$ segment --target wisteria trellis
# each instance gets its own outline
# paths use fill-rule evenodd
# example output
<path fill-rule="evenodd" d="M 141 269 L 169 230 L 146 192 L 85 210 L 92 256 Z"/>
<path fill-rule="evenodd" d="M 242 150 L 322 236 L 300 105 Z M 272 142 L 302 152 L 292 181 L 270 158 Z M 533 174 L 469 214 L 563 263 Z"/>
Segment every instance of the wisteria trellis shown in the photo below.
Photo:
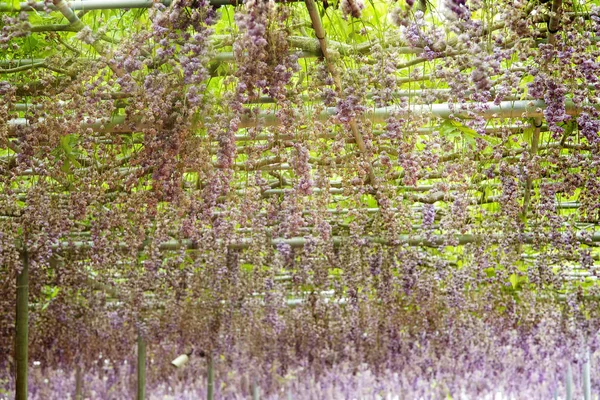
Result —
<path fill-rule="evenodd" d="M 597 272 L 600 200 L 599 73 L 600 1 L 483 0 L 302 2 L 183 0 L 160 0 L 3 1 L 0 40 L 0 356 L 0 396 L 26 397 L 27 367 L 30 398 L 65 398 L 75 392 L 82 375 L 89 377 L 77 394 L 94 398 L 129 398 L 135 391 L 136 340 L 148 346 L 146 396 L 196 398 L 204 391 L 204 362 L 197 356 L 184 372 L 174 372 L 168 361 L 182 353 L 203 354 L 214 362 L 216 398 L 247 398 L 257 386 L 266 397 L 337 398 L 393 393 L 405 398 L 479 398 L 499 392 L 515 398 L 550 398 L 569 389 L 577 396 L 590 388 L 580 366 L 597 355 L 599 320 Z M 600 389 L 599 375 L 591 373 L 591 391 Z M 564 383 L 569 367 L 575 372 L 575 385 Z"/>

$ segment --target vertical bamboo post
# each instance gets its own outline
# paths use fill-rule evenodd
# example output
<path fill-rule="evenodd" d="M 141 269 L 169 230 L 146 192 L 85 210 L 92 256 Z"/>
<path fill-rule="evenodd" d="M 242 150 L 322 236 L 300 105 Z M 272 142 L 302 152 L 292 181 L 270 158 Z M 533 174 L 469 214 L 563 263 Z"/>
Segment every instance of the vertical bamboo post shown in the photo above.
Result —
<path fill-rule="evenodd" d="M 75 386 L 76 384 L 75 391 L 75 400 L 83 400 L 83 394 L 82 396 L 83 387 L 81 366 L 79 364 L 76 366 L 75 381 Z"/>
<path fill-rule="evenodd" d="M 260 388 L 257 384 L 255 379 L 253 382 L 252 389 L 252 399 L 255 400 L 259 400 L 260 398 Z"/>
<path fill-rule="evenodd" d="M 572 370 L 570 362 L 567 367 L 566 382 L 566 400 L 573 400 L 573 377 Z"/>
<path fill-rule="evenodd" d="M 145 398 L 146 369 L 146 342 L 141 332 L 138 332 L 137 347 L 137 400 L 144 400 Z"/>
<path fill-rule="evenodd" d="M 535 118 L 534 123 L 534 131 L 532 136 L 531 147 L 531 156 L 532 158 L 536 156 L 538 151 L 539 144 L 540 134 L 542 123 L 542 118 Z M 527 217 L 528 208 L 530 203 L 533 182 L 531 176 L 527 176 L 526 185 L 522 210 L 522 216 L 525 221 Z"/>
<path fill-rule="evenodd" d="M 28 295 L 29 273 L 29 262 L 26 250 L 21 251 L 22 270 L 17 277 L 16 321 L 16 341 L 15 345 L 16 361 L 16 391 L 15 400 L 27 400 L 28 394 Z"/>
<path fill-rule="evenodd" d="M 560 18 L 561 20 L 560 11 L 562 6 L 563 0 L 553 0 L 552 7 L 551 12 L 552 10 L 553 15 L 548 23 L 547 30 L 548 28 L 548 43 L 554 45 L 556 44 L 556 34 L 560 28 Z"/>
<path fill-rule="evenodd" d="M 591 388 L 590 365 L 590 354 L 588 349 L 586 352 L 586 357 L 582 369 L 583 388 L 584 400 L 591 400 Z"/>
<path fill-rule="evenodd" d="M 209 354 L 207 358 L 207 400 L 214 400 L 214 371 L 213 358 L 212 354 Z"/>

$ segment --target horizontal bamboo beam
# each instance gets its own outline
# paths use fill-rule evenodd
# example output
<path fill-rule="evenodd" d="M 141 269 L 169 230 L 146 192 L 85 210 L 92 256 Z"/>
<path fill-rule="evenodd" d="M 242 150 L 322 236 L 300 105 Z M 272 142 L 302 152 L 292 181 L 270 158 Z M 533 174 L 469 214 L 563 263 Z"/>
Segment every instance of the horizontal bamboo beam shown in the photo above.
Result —
<path fill-rule="evenodd" d="M 438 235 L 427 235 L 429 236 L 403 234 L 391 239 L 372 236 L 363 237 L 367 242 L 373 244 L 397 246 L 402 245 L 430 247 L 438 247 L 447 244 L 449 239 L 453 239 L 459 246 L 471 243 L 478 243 L 483 241 L 490 242 L 499 241 L 505 237 L 501 235 L 489 235 L 461 234 L 448 236 Z M 189 251 L 200 248 L 194 241 L 186 239 L 184 240 L 171 240 L 160 243 L 158 248 L 162 251 L 175 251 L 185 248 Z M 62 241 L 52 246 L 53 251 L 85 250 L 94 248 L 94 243 L 90 241 L 76 241 L 72 242 Z M 276 238 L 271 240 L 271 245 L 287 244 L 291 247 L 303 247 L 307 241 L 304 237 L 295 237 L 293 238 Z M 591 238 L 592 243 L 600 242 L 600 231 L 592 232 L 576 232 L 576 240 L 583 243 L 588 243 L 587 236 Z M 242 238 L 227 244 L 230 249 L 244 249 L 248 248 L 257 241 L 249 238 Z M 519 238 L 519 244 L 533 244 L 537 237 L 544 236 L 531 233 L 523 233 Z M 333 245 L 337 247 L 346 242 L 351 243 L 352 238 L 336 236 L 332 238 Z M 131 245 L 122 241 L 117 246 L 123 250 L 131 249 Z"/>
<path fill-rule="evenodd" d="M 286 306 L 293 307 L 300 306 L 309 301 L 310 296 L 316 294 L 312 292 L 307 292 L 305 293 L 300 293 L 290 294 L 290 297 L 283 300 Z M 337 297 L 335 291 L 322 291 L 317 294 L 322 301 L 327 304 L 328 303 L 343 305 L 347 304 L 350 300 L 346 297 Z M 566 301 L 565 289 L 549 289 L 538 296 L 542 299 L 554 298 L 560 301 Z M 115 300 L 111 301 L 107 301 L 106 306 L 112 309 L 117 309 L 128 305 L 126 303 L 119 300 Z M 153 310 L 159 309 L 164 310 L 165 308 L 165 303 L 159 300 L 156 300 L 150 303 Z M 42 307 L 43 304 L 35 303 L 30 306 L 32 310 Z M 263 295 L 256 295 L 254 298 L 260 300 L 260 304 L 264 305 Z M 583 297 L 587 299 L 597 299 L 597 297 L 583 294 Z M 227 300 L 221 300 L 220 304 L 227 304 Z M 300 295 L 304 295 L 304 297 L 296 297 Z"/>
<path fill-rule="evenodd" d="M 157 2 L 167 6 L 171 5 L 172 0 L 161 0 L 157 1 L 151 0 L 71 0 L 69 3 L 70 8 L 75 11 L 80 10 L 84 11 L 99 10 L 121 9 L 148 8 L 153 7 Z M 0 4 L 0 12 L 41 11 L 49 10 L 54 11 L 57 9 L 52 5 L 46 5 L 42 2 L 23 2 L 17 3 L 11 2 L 7 4 L 6 3 Z M 232 5 L 243 4 L 244 0 L 209 0 L 211 5 L 217 7 L 228 5 Z M 275 0 L 278 2 L 295 2 L 301 0 Z"/>
<path fill-rule="evenodd" d="M 400 90 L 392 92 L 391 96 L 394 98 L 417 98 L 423 96 L 427 96 L 436 95 L 442 97 L 448 97 L 454 92 L 450 89 L 419 89 L 417 90 Z M 43 62 L 46 60 L 41 58 L 39 59 L 28 59 L 6 60 L 0 60 L 0 67 L 10 67 L 21 66 Z M 234 61 L 233 52 L 220 52 L 212 60 L 227 62 Z M 273 104 L 277 101 L 271 97 L 266 96 L 262 96 L 257 99 L 250 102 L 252 104 Z M 18 103 L 12 105 L 12 109 L 18 111 L 25 111 L 30 107 L 34 107 L 34 105 L 26 103 Z M 307 95 L 303 95 L 299 97 L 305 102 L 322 102 L 319 98 Z M 522 98 L 522 92 L 517 92 L 513 100 L 509 98 L 504 98 L 512 101 L 521 100 L 534 100 L 531 98 Z M 308 57 L 319 54 L 304 50 L 303 54 L 301 54 L 300 59 L 304 55 Z M 115 93 L 115 98 L 119 99 L 127 97 L 128 93 Z M 366 95 L 366 99 L 372 99 L 376 92 L 371 92 Z M 472 95 L 472 91 L 465 91 L 464 96 Z M 495 90 L 491 88 L 490 93 L 491 97 L 495 95 Z"/>
<path fill-rule="evenodd" d="M 0 67 L 4 68 L 22 66 L 33 65 L 46 62 L 47 58 L 24 58 L 22 59 L 18 59 L 0 60 Z M 235 62 L 235 57 L 233 52 L 222 51 L 215 54 L 211 61 L 216 62 Z M 307 58 L 320 56 L 319 52 L 307 51 L 300 51 L 298 52 L 291 52 L 291 54 L 296 54 L 300 58 Z M 88 62 L 101 61 L 97 58 L 82 57 L 84 58 L 79 58 L 73 59 L 73 61 Z"/>
<path fill-rule="evenodd" d="M 330 303 L 342 305 L 346 304 L 349 301 L 344 297 L 334 298 L 334 293 L 318 293 L 324 303 Z M 305 298 L 297 297 L 293 297 L 285 299 L 285 305 L 291 307 L 300 306 L 308 301 L 308 293 Z M 106 306 L 112 309 L 118 309 L 128 304 L 120 300 L 115 300 L 113 301 L 107 301 Z M 150 303 L 153 310 L 165 308 L 165 303 L 157 300 Z M 264 300 L 261 299 L 261 296 L 255 296 L 255 299 L 260 300 L 260 305 L 265 305 Z M 31 306 L 32 310 L 43 306 L 42 304 L 34 304 Z M 227 300 L 221 300 L 220 304 L 226 304 Z"/>
<path fill-rule="evenodd" d="M 483 103 L 485 110 L 480 112 L 474 112 L 471 116 L 468 110 L 459 110 L 451 108 L 449 104 L 445 103 L 426 105 L 413 105 L 408 108 L 412 114 L 436 117 L 444 119 L 454 118 L 467 119 L 474 118 L 475 115 L 480 116 L 486 119 L 509 118 L 528 118 L 543 117 L 543 112 L 546 107 L 546 103 L 542 100 L 532 101 L 504 101 L 497 105 L 493 102 Z M 364 117 L 374 123 L 385 123 L 387 119 L 391 116 L 404 111 L 400 106 L 389 106 L 388 107 L 374 108 L 366 112 Z M 274 112 L 268 111 L 262 111 L 258 117 L 261 122 L 260 126 L 274 126 L 280 124 Z M 336 108 L 330 107 L 315 117 L 323 122 L 336 114 Z M 565 103 L 566 114 L 570 115 L 577 115 L 582 111 L 571 101 Z M 241 128 L 255 127 L 257 123 L 255 119 L 244 117 L 240 125 Z M 600 105 L 594 105 L 595 107 L 600 109 Z"/>
<path fill-rule="evenodd" d="M 468 111 L 455 110 L 447 103 L 424 105 L 413 105 L 409 107 L 409 111 L 414 114 L 445 119 L 451 118 L 469 119 L 477 115 L 487 119 L 528 118 L 543 117 L 543 112 L 546 107 L 545 102 L 541 100 L 533 101 L 504 101 L 497 105 L 492 102 L 484 103 L 487 109 L 470 115 Z M 131 123 L 125 124 L 126 116 L 120 115 L 108 119 L 88 121 L 81 125 L 82 129 L 90 128 L 99 132 L 127 133 L 132 132 Z M 280 123 L 274 111 L 261 111 L 257 118 L 261 122 L 257 124 L 257 119 L 243 116 L 238 128 L 247 128 L 259 126 L 275 126 Z M 388 106 L 390 107 L 373 108 L 364 114 L 364 118 L 368 119 L 375 123 L 385 123 L 389 117 L 405 110 L 399 106 Z M 336 114 L 336 108 L 330 107 L 314 117 L 318 120 L 325 121 Z M 16 127 L 29 125 L 27 118 L 16 118 L 8 121 L 9 129 L 13 131 Z M 565 106 L 567 115 L 578 115 L 581 110 L 571 101 L 566 101 Z M 141 130 L 148 127 L 137 123 L 136 129 Z M 600 109 L 600 105 L 594 103 L 593 107 Z"/>
<path fill-rule="evenodd" d="M 55 68 L 44 58 L 31 58 L 27 59 L 0 60 L 0 74 L 20 72 L 30 69 L 37 68 Z M 210 61 L 209 69 L 212 76 L 219 76 L 217 69 L 221 63 L 228 63 L 236 61 L 233 52 L 218 52 Z M 320 52 L 302 51 L 291 52 L 299 57 L 297 58 L 314 58 L 320 56 Z M 79 58 L 72 61 L 87 62 L 92 62 L 99 61 L 99 59 L 91 58 Z"/>
<path fill-rule="evenodd" d="M 77 0 L 68 2 L 72 10 L 83 10 L 87 11 L 92 10 L 105 10 L 125 8 L 151 8 L 156 1 L 150 0 Z M 0 12 L 41 11 L 49 10 L 56 11 L 56 7 L 52 4 L 44 4 L 44 2 L 36 2 L 32 3 L 28 2 L 11 2 L 7 4 L 6 3 L 0 4 Z M 161 0 L 159 2 L 166 6 L 171 5 L 171 0 Z"/>

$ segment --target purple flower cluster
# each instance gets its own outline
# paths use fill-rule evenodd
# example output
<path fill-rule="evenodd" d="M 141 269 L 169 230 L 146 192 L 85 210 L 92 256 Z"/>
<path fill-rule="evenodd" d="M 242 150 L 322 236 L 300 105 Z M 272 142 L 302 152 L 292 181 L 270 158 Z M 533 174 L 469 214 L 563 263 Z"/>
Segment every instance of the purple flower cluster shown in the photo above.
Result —
<path fill-rule="evenodd" d="M 414 13 L 414 21 L 410 21 L 406 19 L 400 19 L 396 18 L 394 22 L 401 27 L 402 38 L 409 46 L 423 49 L 421 56 L 430 61 L 440 56 L 446 48 L 446 42 L 447 38 L 445 32 L 439 27 L 426 22 L 423 11 L 419 10 Z"/>
<path fill-rule="evenodd" d="M 600 142 L 600 138 L 599 134 L 600 130 L 600 122 L 599 115 L 598 111 L 592 108 L 589 112 L 582 112 L 577 119 L 577 123 L 579 127 L 580 132 L 587 140 L 591 144 L 596 144 Z"/>
<path fill-rule="evenodd" d="M 470 18 L 470 11 L 468 6 L 466 0 L 445 0 L 445 5 L 457 18 L 461 19 L 466 20 Z"/>
<path fill-rule="evenodd" d="M 583 77 L 591 84 L 597 84 L 599 80 L 598 75 L 600 72 L 600 63 L 591 59 L 585 58 L 578 66 L 579 70 Z"/>
<path fill-rule="evenodd" d="M 487 91 L 491 88 L 491 83 L 489 79 L 489 76 L 487 72 L 483 67 L 479 66 L 472 71 L 471 75 L 471 79 L 474 84 L 475 88 L 479 91 Z"/>
<path fill-rule="evenodd" d="M 565 97 L 567 90 L 565 86 L 550 80 L 545 83 L 547 88 L 547 89 L 544 95 L 544 99 L 546 103 L 546 108 L 544 111 L 544 116 L 550 130 L 554 135 L 556 137 L 561 134 L 565 130 L 557 124 L 568 121 L 571 117 L 566 114 L 565 103 Z"/>
<path fill-rule="evenodd" d="M 28 20 L 29 18 L 26 12 L 21 12 L 15 17 L 11 17 L 7 15 L 2 15 L 2 27 L 0 31 L 0 49 L 5 50 L 14 47 L 11 43 L 11 40 L 28 36 L 31 34 L 31 25 Z"/>
<path fill-rule="evenodd" d="M 535 98 L 543 98 L 546 104 L 544 111 L 544 116 L 551 132 L 553 132 L 555 138 L 560 136 L 564 130 L 559 124 L 572 119 L 566 112 L 565 103 L 566 99 L 567 89 L 564 84 L 555 81 L 544 74 L 535 70 L 531 72 L 535 76 L 533 82 L 528 85 L 528 90 L 530 95 Z"/>
<path fill-rule="evenodd" d="M 300 179 L 296 185 L 296 189 L 299 194 L 306 195 L 311 194 L 314 183 L 311 176 L 311 166 L 309 162 L 310 155 L 308 149 L 301 144 L 295 142 L 294 147 L 296 150 L 296 154 L 292 162 L 296 176 Z"/>
<path fill-rule="evenodd" d="M 399 117 L 393 116 L 386 120 L 385 130 L 382 137 L 386 139 L 394 139 L 399 140 L 404 137 L 404 133 L 405 125 L 404 127 L 405 120 Z"/>
<path fill-rule="evenodd" d="M 233 49 L 238 65 L 236 75 L 245 86 L 248 95 L 253 99 L 261 94 L 268 95 L 276 99 L 285 99 L 285 88 L 292 76 L 299 68 L 296 55 L 290 54 L 287 38 L 287 30 L 284 25 L 287 14 L 287 10 L 281 8 L 271 1 L 258 1 L 250 0 L 245 3 L 245 8 L 243 12 L 236 12 L 235 20 L 242 35 L 233 45 Z"/>
<path fill-rule="evenodd" d="M 434 204 L 425 204 L 423 205 L 422 214 L 422 223 L 423 229 L 430 230 L 433 226 L 436 214 L 436 212 Z"/>
<path fill-rule="evenodd" d="M 340 5 L 341 10 L 344 17 L 346 18 L 350 16 L 354 18 L 360 18 L 363 10 L 365 6 L 364 5 L 363 0 L 341 0 Z"/>
<path fill-rule="evenodd" d="M 593 25 L 592 29 L 595 34 L 598 35 L 600 34 L 600 6 L 595 6 L 595 5 L 591 7 L 590 12 L 590 18 L 593 23 Z"/>
<path fill-rule="evenodd" d="M 410 46 L 415 47 L 421 47 L 424 41 L 424 37 L 421 31 L 421 24 L 417 23 L 413 23 L 406 27 L 403 31 L 403 36 L 405 40 Z M 417 15 L 423 15 L 418 10 Z M 417 19 L 417 21 L 422 21 L 422 19 Z"/>
<path fill-rule="evenodd" d="M 84 26 L 84 28 L 79 31 L 76 35 L 75 38 L 87 44 L 91 45 L 96 42 L 97 39 L 89 26 Z"/>
<path fill-rule="evenodd" d="M 352 120 L 359 116 L 367 110 L 362 101 L 362 97 L 357 89 L 352 86 L 346 86 L 344 90 L 342 97 L 338 100 L 335 111 L 336 111 L 336 116 L 339 121 L 345 124 L 349 123 Z"/>

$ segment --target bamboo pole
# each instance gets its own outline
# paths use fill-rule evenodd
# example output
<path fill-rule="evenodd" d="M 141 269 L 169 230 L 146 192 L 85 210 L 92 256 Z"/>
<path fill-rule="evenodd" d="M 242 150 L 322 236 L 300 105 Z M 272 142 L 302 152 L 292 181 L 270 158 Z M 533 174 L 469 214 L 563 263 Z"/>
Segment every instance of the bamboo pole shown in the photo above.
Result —
<path fill-rule="evenodd" d="M 146 371 L 146 342 L 141 332 L 138 332 L 137 345 L 137 400 L 145 400 Z"/>
<path fill-rule="evenodd" d="M 0 67 L 5 68 L 23 67 L 27 66 L 31 67 L 40 64 L 45 64 L 49 61 L 45 58 L 24 58 L 22 59 L 0 60 Z M 235 57 L 233 52 L 218 52 L 209 62 L 217 64 L 235 62 Z M 67 7 L 65 10 L 66 15 L 75 22 L 69 25 L 69 31 L 77 32 L 81 30 L 84 26 L 72 11 L 72 9 L 70 14 Z M 318 53 L 307 51 L 294 52 L 299 58 L 313 58 L 321 55 Z M 77 58 L 77 61 L 90 63 L 99 61 L 99 58 L 87 57 L 83 57 L 81 58 Z M 267 99 L 263 99 L 260 103 L 265 103 Z M 0 69 L 0 73 L 6 71 Z M 124 93 L 122 96 L 127 97 Z M 116 57 L 117 61 L 120 58 Z"/>
<path fill-rule="evenodd" d="M 339 96 L 342 98 L 344 97 L 343 89 L 339 72 L 336 67 L 333 59 L 328 51 L 326 32 L 322 24 L 321 19 L 314 0 L 305 0 L 305 2 L 316 36 L 319 41 L 320 46 L 326 65 L 333 80 Z M 378 180 L 373 170 L 371 161 L 366 146 L 364 139 L 356 121 L 353 117 L 348 123 L 352 132 L 354 140 L 362 156 L 369 181 L 375 190 L 377 202 L 379 203 L 378 188 Z"/>
<path fill-rule="evenodd" d="M 535 118 L 534 131 L 532 138 L 530 157 L 532 158 L 537 155 L 539 143 L 541 126 L 542 126 L 542 122 L 541 118 Z M 522 212 L 522 216 L 524 219 L 526 218 L 531 196 L 532 184 L 532 177 L 528 174 L 527 178 Z"/>
<path fill-rule="evenodd" d="M 451 93 L 444 90 L 446 89 L 433 89 L 430 91 L 422 90 L 408 91 L 399 91 L 392 94 L 398 98 L 404 98 L 419 97 L 424 95 L 429 92 L 434 93 L 438 92 Z M 43 109 L 42 105 L 34 101 L 31 103 L 16 103 L 9 105 L 12 111 L 24 112 L 36 109 Z M 483 129 L 487 132 L 499 132 L 505 130 L 513 131 L 518 130 L 522 130 L 527 127 L 523 125 L 501 125 L 499 126 L 487 126 Z M 8 60 L 6 61 L 0 60 L 0 67 L 7 67 L 23 65 L 34 65 L 37 63 L 45 63 L 44 59 L 26 59 L 25 61 L 35 61 L 32 63 L 21 63 Z M 276 104 L 275 100 L 268 97 L 260 97 L 262 98 L 245 101 L 244 104 Z M 312 96 L 304 95 L 300 97 L 304 103 L 321 104 L 321 100 Z M 265 133 L 251 136 L 244 135 L 246 141 L 265 140 Z M 508 101 L 527 100 L 531 101 L 536 99 L 526 96 L 517 98 L 517 96 L 512 97 L 508 96 L 504 99 Z M 435 130 L 440 129 L 437 127 L 425 127 L 416 129 L 421 133 L 431 133 Z M 125 92 L 115 92 L 114 97 L 127 99 L 134 96 Z M 125 108 L 126 102 L 115 104 L 115 108 Z M 295 136 L 291 134 L 287 135 L 282 135 L 278 136 L 283 140 Z M 418 102 L 414 101 L 410 104 L 417 105 L 427 105 L 431 103 Z M 63 106 L 69 103 L 65 101 L 60 101 L 56 103 Z M 329 133 L 326 137 L 335 138 L 337 135 Z M 374 131 L 373 134 L 380 134 L 385 133 L 382 131 Z M 367 94 L 367 99 L 372 98 L 372 94 Z M 102 100 L 106 100 L 111 97 L 105 96 Z M 236 134 L 236 140 L 240 140 L 238 136 Z M 316 136 L 320 138 L 326 136 Z M 258 138 L 263 136 L 263 140 Z M 303 58 L 301 54 L 299 58 Z M 547 130 L 547 126 L 543 128 Z"/>
<path fill-rule="evenodd" d="M 496 104 L 492 102 L 484 103 L 486 109 L 482 112 L 477 114 L 485 119 L 512 118 L 516 119 L 543 117 L 543 112 L 546 107 L 545 102 L 541 100 L 533 101 L 506 101 Z M 82 129 L 90 128 L 97 132 L 129 133 L 151 127 L 150 125 L 139 123 L 132 129 L 131 124 L 125 124 L 127 117 L 122 114 L 109 118 L 89 120 L 81 124 Z M 444 119 L 452 117 L 467 119 L 471 118 L 468 112 L 455 109 L 447 103 L 426 105 L 422 104 L 409 106 L 409 111 L 414 114 Z M 261 121 L 261 127 L 276 126 L 280 123 L 274 111 L 261 111 L 257 118 L 244 116 L 238 127 L 243 128 L 257 127 L 257 120 Z M 389 107 L 373 108 L 362 117 L 374 123 L 384 123 L 393 114 L 401 110 L 399 106 L 387 106 Z M 14 133 L 16 127 L 29 125 L 27 118 L 15 118 L 8 121 L 9 132 Z M 581 109 L 571 101 L 565 101 L 565 113 L 572 116 L 580 115 Z M 321 121 L 326 121 L 337 113 L 335 107 L 330 107 L 314 117 Z M 587 104 L 599 110 L 600 104 Z M 43 122 L 44 118 L 40 118 L 37 122 Z"/>
<path fill-rule="evenodd" d="M 152 8 L 156 2 L 167 6 L 171 4 L 172 0 L 161 0 L 157 2 L 153 0 L 71 0 L 69 3 L 72 10 L 84 10 L 88 11 L 95 10 L 123 9 L 144 8 Z M 37 2 L 33 3 L 25 2 L 16 3 L 12 2 L 7 4 L 0 4 L 0 12 L 41 11 L 48 9 L 52 11 L 58 9 L 52 5 L 47 6 L 42 2 Z M 218 7 L 228 5 L 244 4 L 244 0 L 209 0 L 210 5 Z M 277 0 L 275 1 L 288 2 L 299 1 L 301 0 Z"/>
<path fill-rule="evenodd" d="M 567 367 L 566 378 L 566 400 L 573 400 L 573 379 L 572 368 L 570 362 L 569 363 Z"/>
<path fill-rule="evenodd" d="M 124 8 L 151 8 L 155 2 L 152 0 L 76 0 L 69 2 L 72 10 L 104 10 Z M 36 2 L 31 4 L 28 2 L 22 2 L 18 3 L 13 2 L 6 4 L 0 4 L 0 12 L 41 11 L 48 9 L 55 12 L 58 8 L 54 5 L 47 5 L 42 2 Z M 170 5 L 171 0 L 162 0 L 159 2 L 166 6 Z"/>
<path fill-rule="evenodd" d="M 590 359 L 590 353 L 588 349 L 585 356 L 585 360 L 582 366 L 582 372 L 583 388 L 584 400 L 591 400 L 591 385 L 590 364 L 591 360 Z"/>
<path fill-rule="evenodd" d="M 560 14 L 562 6 L 562 0 L 553 0 L 551 12 L 552 13 L 550 19 L 548 23 L 548 42 L 552 45 L 556 45 L 556 34 L 560 29 L 560 22 L 561 16 Z"/>
<path fill-rule="evenodd" d="M 402 234 L 390 239 L 373 236 L 364 236 L 363 239 L 373 244 L 386 245 L 405 245 L 414 246 L 437 247 L 446 243 L 449 238 L 448 236 L 435 235 L 427 236 Z M 499 241 L 505 237 L 497 234 L 487 235 L 463 234 L 457 234 L 452 238 L 460 245 L 485 241 Z M 198 248 L 198 245 L 192 241 L 187 240 L 171 240 L 160 243 L 158 248 L 162 251 L 178 250 L 185 247 L 191 250 Z M 53 250 L 93 248 L 93 242 L 89 241 L 71 242 L 64 241 L 59 243 L 58 245 L 52 246 Z M 305 237 L 295 237 L 293 238 L 276 238 L 271 240 L 271 245 L 276 246 L 279 244 L 287 244 L 293 247 L 303 247 L 306 241 Z M 586 236 L 589 234 L 592 243 L 600 242 L 600 230 L 590 234 L 589 232 L 577 233 L 575 239 L 583 243 L 587 242 Z M 230 243 L 229 247 L 233 249 L 244 249 L 250 247 L 254 241 L 248 238 L 243 238 Z M 520 237 L 520 242 L 526 244 L 531 244 L 536 241 L 537 235 L 533 233 L 523 233 Z M 339 236 L 335 236 L 331 238 L 334 246 L 338 246 L 347 241 L 349 244 L 352 239 Z M 130 245 L 122 241 L 118 246 L 124 249 L 129 249 Z"/>
<path fill-rule="evenodd" d="M 15 400 L 26 400 L 28 396 L 28 308 L 29 262 L 27 250 L 21 252 L 22 269 L 17 278 L 16 322 L 16 358 L 16 393 Z"/>
<path fill-rule="evenodd" d="M 73 11 L 73 9 L 63 0 L 53 0 L 53 3 L 57 10 L 61 12 L 66 19 L 67 19 L 76 33 L 80 31 L 86 26 Z M 106 62 L 110 68 L 117 76 L 122 77 L 125 75 L 125 71 L 121 68 L 113 61 L 109 57 L 109 61 Z M 99 54 L 105 56 L 106 52 L 104 48 L 101 43 L 97 40 L 90 44 Z"/>
<path fill-rule="evenodd" d="M 207 356 L 207 400 L 214 400 L 214 362 L 212 353 Z"/>
<path fill-rule="evenodd" d="M 76 366 L 75 383 L 76 384 L 75 391 L 75 400 L 83 400 L 83 383 L 81 367 L 79 364 Z"/>

